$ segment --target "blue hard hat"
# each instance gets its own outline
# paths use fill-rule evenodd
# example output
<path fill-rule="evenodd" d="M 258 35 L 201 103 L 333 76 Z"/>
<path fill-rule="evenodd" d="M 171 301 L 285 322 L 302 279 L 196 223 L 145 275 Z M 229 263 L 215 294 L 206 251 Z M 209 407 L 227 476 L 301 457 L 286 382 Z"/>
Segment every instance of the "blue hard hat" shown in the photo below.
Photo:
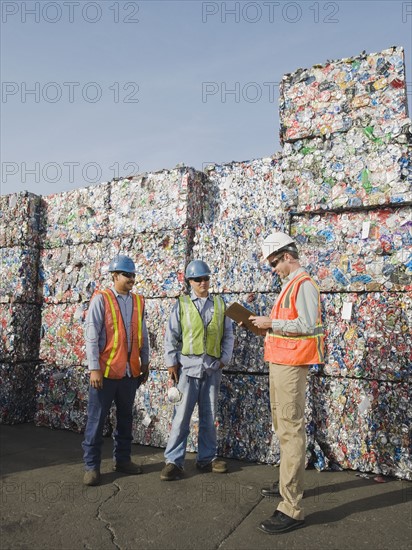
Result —
<path fill-rule="evenodd" d="M 204 261 L 200 260 L 192 260 L 188 265 L 186 269 L 185 274 L 186 279 L 209 275 L 212 274 L 208 266 Z"/>
<path fill-rule="evenodd" d="M 129 273 L 136 273 L 135 265 L 133 261 L 130 257 L 123 255 L 116 255 L 112 260 L 109 265 L 109 272 L 114 272 L 123 271 Z"/>

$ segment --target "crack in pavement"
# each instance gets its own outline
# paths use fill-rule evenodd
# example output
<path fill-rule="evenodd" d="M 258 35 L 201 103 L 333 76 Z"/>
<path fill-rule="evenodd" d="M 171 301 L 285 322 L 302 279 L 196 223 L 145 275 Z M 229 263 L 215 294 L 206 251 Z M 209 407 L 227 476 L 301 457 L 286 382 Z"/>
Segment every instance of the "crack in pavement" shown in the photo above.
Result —
<path fill-rule="evenodd" d="M 121 490 L 120 486 L 115 482 L 112 484 L 118 489 L 100 504 L 97 510 L 96 518 L 104 524 L 105 528 L 109 531 L 113 545 L 119 550 L 122 548 L 117 544 L 116 539 L 116 534 L 110 523 L 103 518 L 101 514 L 102 508 L 105 504 L 118 495 Z"/>
<path fill-rule="evenodd" d="M 256 508 L 264 499 L 264 497 L 261 497 L 259 501 L 249 510 L 247 514 L 243 516 L 240 520 L 231 530 L 220 542 L 216 548 L 216 550 L 219 550 L 225 542 L 232 534 L 253 512 Z"/>

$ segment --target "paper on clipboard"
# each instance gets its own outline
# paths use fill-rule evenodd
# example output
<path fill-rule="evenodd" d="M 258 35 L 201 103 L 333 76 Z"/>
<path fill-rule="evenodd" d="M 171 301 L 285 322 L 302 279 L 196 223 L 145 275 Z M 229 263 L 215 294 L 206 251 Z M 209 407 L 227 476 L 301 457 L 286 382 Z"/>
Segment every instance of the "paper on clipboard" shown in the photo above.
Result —
<path fill-rule="evenodd" d="M 233 303 L 225 310 L 225 315 L 232 319 L 238 323 L 242 322 L 245 327 L 256 335 L 260 335 L 261 333 L 259 328 L 253 325 L 253 323 L 249 320 L 249 316 L 253 315 L 254 317 L 255 313 L 249 310 L 238 303 Z"/>

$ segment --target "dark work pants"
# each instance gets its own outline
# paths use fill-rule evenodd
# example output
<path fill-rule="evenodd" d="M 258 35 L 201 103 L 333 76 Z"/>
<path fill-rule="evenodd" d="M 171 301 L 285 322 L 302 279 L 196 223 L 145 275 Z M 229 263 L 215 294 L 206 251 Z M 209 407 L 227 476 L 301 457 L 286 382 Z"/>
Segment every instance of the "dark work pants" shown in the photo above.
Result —
<path fill-rule="evenodd" d="M 100 469 L 104 423 L 114 400 L 116 407 L 117 424 L 113 435 L 114 439 L 113 460 L 118 463 L 127 462 L 131 460 L 132 426 L 132 411 L 136 392 L 141 382 L 140 377 L 126 377 L 121 379 L 103 379 L 103 388 L 100 390 L 90 387 L 87 414 L 87 423 L 83 443 L 85 470 Z"/>

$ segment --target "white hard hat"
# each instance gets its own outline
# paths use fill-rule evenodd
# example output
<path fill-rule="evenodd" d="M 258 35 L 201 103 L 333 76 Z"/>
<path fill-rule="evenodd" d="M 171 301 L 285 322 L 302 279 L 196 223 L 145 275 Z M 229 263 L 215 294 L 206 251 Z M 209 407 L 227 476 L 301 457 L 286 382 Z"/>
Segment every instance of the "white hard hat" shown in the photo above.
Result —
<path fill-rule="evenodd" d="M 267 236 L 264 240 L 262 244 L 262 255 L 265 260 L 270 256 L 278 251 L 291 244 L 295 244 L 293 239 L 288 235 L 282 232 L 274 232 Z"/>

